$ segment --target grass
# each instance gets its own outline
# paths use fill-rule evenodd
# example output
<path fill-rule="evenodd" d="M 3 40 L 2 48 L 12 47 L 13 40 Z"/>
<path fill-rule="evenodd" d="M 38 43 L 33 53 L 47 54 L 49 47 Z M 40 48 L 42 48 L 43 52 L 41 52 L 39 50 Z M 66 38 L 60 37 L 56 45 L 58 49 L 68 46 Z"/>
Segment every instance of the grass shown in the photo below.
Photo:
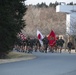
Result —
<path fill-rule="evenodd" d="M 18 58 L 27 57 L 25 58 L 31 57 L 35 57 L 33 56 L 35 55 L 26 53 L 16 52 L 11 52 L 7 55 L 7 59 Z"/>
<path fill-rule="evenodd" d="M 37 57 L 32 54 L 28 53 L 15 52 L 10 52 L 7 56 L 7 58 L 5 59 L 0 59 L 0 64 L 5 63 L 14 62 L 24 60 L 29 60 Z"/>

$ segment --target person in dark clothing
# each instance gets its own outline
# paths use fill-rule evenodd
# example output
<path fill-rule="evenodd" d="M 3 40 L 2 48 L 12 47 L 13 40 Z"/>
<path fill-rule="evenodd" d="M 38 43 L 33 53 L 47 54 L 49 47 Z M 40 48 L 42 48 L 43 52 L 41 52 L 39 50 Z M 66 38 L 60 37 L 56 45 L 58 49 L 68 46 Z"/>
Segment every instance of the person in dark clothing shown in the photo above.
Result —
<path fill-rule="evenodd" d="M 39 40 L 37 38 L 37 47 L 40 52 L 41 50 L 41 45 Z"/>
<path fill-rule="evenodd" d="M 47 50 L 49 41 L 46 36 L 42 39 L 43 42 L 45 53 L 47 53 Z"/>
<path fill-rule="evenodd" d="M 55 50 L 57 53 L 59 49 L 59 37 L 56 38 Z"/>
<path fill-rule="evenodd" d="M 69 54 L 70 52 L 71 54 L 71 50 L 73 46 L 73 45 L 71 41 L 70 40 L 67 44 Z"/>
<path fill-rule="evenodd" d="M 39 51 L 41 46 L 39 40 L 36 38 L 35 37 L 33 43 L 34 41 L 34 48 L 36 53 L 39 48 Z"/>
<path fill-rule="evenodd" d="M 19 51 L 19 53 L 22 45 L 22 43 L 23 41 L 19 38 L 18 38 L 15 43 L 15 50 Z"/>
<path fill-rule="evenodd" d="M 60 51 L 61 54 L 63 46 L 64 43 L 64 39 L 63 41 L 62 37 L 59 37 L 61 38 L 56 41 L 58 47 Z"/>
<path fill-rule="evenodd" d="M 32 53 L 33 49 L 33 40 L 28 37 L 26 40 L 27 48 L 28 53 Z"/>

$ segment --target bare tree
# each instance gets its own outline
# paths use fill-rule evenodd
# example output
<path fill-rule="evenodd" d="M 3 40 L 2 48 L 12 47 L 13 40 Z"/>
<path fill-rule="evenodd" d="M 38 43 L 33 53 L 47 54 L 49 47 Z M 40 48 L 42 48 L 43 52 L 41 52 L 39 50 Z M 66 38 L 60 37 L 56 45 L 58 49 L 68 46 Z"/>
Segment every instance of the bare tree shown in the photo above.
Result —
<path fill-rule="evenodd" d="M 72 39 L 73 45 L 74 43 L 75 50 L 76 52 L 76 18 L 72 16 L 70 20 L 69 21 L 68 23 L 67 21 L 67 33 Z"/>
<path fill-rule="evenodd" d="M 44 7 L 40 8 L 32 6 L 28 6 L 28 9 L 25 16 L 24 17 L 25 21 L 26 19 L 26 28 L 24 28 L 25 34 L 29 35 L 36 36 L 36 32 L 38 28 L 42 33 L 44 35 L 48 35 L 50 33 L 51 29 L 55 31 L 55 33 L 59 35 L 60 34 L 65 34 L 66 29 L 65 14 L 66 13 L 56 13 L 55 8 L 51 7 L 46 8 Z"/>

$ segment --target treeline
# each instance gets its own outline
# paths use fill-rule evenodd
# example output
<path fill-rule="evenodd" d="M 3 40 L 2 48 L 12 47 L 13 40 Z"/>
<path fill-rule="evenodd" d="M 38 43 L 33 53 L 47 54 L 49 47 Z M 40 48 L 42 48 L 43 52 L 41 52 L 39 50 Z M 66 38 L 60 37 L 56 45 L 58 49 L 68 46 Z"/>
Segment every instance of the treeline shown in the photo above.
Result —
<path fill-rule="evenodd" d="M 54 3 L 50 2 L 48 6 L 45 2 L 40 3 L 42 4 L 39 3 L 33 6 L 40 7 L 47 7 L 45 8 L 50 7 L 54 7 L 54 8 L 58 5 L 64 4 L 69 5 L 76 5 L 76 3 L 71 2 L 66 4 L 65 2 L 57 2 L 57 1 Z"/>

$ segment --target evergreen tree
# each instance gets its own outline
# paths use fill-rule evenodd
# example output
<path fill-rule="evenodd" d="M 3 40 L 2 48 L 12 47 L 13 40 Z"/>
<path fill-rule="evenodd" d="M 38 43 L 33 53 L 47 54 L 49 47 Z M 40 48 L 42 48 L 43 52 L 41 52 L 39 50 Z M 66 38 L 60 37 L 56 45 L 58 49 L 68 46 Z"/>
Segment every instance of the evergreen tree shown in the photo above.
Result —
<path fill-rule="evenodd" d="M 73 2 L 71 2 L 66 5 L 73 5 Z"/>
<path fill-rule="evenodd" d="M 59 3 L 57 1 L 54 3 L 51 2 L 49 5 L 49 7 L 53 7 L 56 8 L 56 7 Z"/>
<path fill-rule="evenodd" d="M 43 1 L 40 5 L 38 2 L 37 7 L 41 7 L 39 8 L 43 7 L 47 8 L 49 6 L 45 4 L 47 3 L 43 3 Z"/>
<path fill-rule="evenodd" d="M 17 39 L 17 32 L 18 34 L 21 30 L 21 28 L 22 30 L 25 25 L 23 18 L 23 17 L 25 13 L 27 8 L 26 7 L 24 1 L 26 0 L 0 0 L 0 57 L 5 54 L 9 52 L 11 49 L 12 51 L 12 47 L 13 47 L 15 42 Z"/>
<path fill-rule="evenodd" d="M 49 5 L 49 7 L 52 7 L 52 1 Z"/>

